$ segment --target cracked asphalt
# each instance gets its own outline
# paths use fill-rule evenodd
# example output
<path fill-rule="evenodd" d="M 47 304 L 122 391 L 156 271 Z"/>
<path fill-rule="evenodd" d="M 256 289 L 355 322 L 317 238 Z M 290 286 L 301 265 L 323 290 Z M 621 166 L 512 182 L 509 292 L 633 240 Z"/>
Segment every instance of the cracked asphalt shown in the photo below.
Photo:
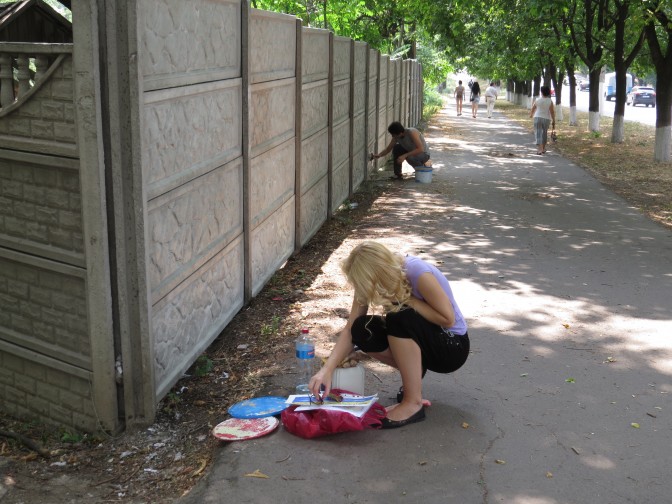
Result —
<path fill-rule="evenodd" d="M 379 203 L 386 205 L 385 217 L 357 226 L 353 241 L 368 237 L 382 240 L 399 250 L 433 260 L 448 276 L 469 326 L 472 352 L 465 366 L 452 375 L 428 373 L 423 383 L 424 395 L 433 402 L 424 422 L 393 430 L 350 433 L 314 440 L 299 439 L 280 428 L 268 436 L 248 441 L 222 444 L 209 476 L 179 503 L 377 503 L 637 504 L 670 502 L 669 454 L 672 443 L 672 322 L 672 233 L 648 220 L 578 167 L 554 152 L 537 157 L 532 135 L 497 112 L 493 118 L 457 116 L 451 103 L 428 126 L 426 133 L 434 163 L 432 184 L 416 184 L 409 172 L 404 182 L 388 182 L 384 173 L 377 182 L 392 187 Z M 367 393 L 377 392 L 384 405 L 391 404 L 400 380 L 382 367 L 367 362 Z M 287 386 L 287 377 L 278 376 L 276 386 Z M 247 477 L 257 469 L 269 478 Z"/>

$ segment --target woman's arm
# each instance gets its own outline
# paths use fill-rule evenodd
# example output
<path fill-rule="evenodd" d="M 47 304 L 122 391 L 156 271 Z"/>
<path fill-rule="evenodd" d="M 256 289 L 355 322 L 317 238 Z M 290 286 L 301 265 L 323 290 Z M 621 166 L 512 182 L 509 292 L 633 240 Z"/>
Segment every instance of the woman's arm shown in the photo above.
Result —
<path fill-rule="evenodd" d="M 431 273 L 427 272 L 419 275 L 417 287 L 419 292 L 424 299 L 424 301 L 412 296 L 406 304 L 415 310 L 427 320 L 443 327 L 451 327 L 455 322 L 455 314 L 450 299 L 437 280 Z"/>
<path fill-rule="evenodd" d="M 329 357 L 324 365 L 311 379 L 309 383 L 309 390 L 315 397 L 319 397 L 321 387 L 324 386 L 324 395 L 328 395 L 331 389 L 332 377 L 334 371 L 341 362 L 352 352 L 353 348 L 351 329 L 354 322 L 357 318 L 367 313 L 369 307 L 360 305 L 354 298 L 347 324 L 341 331 L 337 340 L 336 344 L 332 350 Z"/>
<path fill-rule="evenodd" d="M 532 107 L 530 113 L 529 117 L 533 117 L 533 116 L 535 112 L 537 107 L 535 102 Z"/>

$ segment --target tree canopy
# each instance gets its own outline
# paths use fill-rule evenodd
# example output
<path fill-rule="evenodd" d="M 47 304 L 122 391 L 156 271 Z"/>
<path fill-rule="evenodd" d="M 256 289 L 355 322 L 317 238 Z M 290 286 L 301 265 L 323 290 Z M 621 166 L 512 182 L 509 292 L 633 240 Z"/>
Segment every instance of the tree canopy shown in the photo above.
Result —
<path fill-rule="evenodd" d="M 466 0 L 251 0 L 252 7 L 297 15 L 305 25 L 330 29 L 337 34 L 364 41 L 382 52 L 393 56 L 417 58 L 422 62 L 424 79 L 430 86 L 442 82 L 450 71 L 461 71 L 484 78 L 522 83 L 527 91 L 535 81 L 537 90 L 541 79 L 561 90 L 562 76 L 567 75 L 572 83 L 576 70 L 589 74 L 591 129 L 599 128 L 599 78 L 604 71 L 616 71 L 616 101 L 615 124 L 622 123 L 625 99 L 625 76 L 627 71 L 640 73 L 657 88 L 658 102 L 665 110 L 658 110 L 657 128 L 666 128 L 660 140 L 667 143 L 655 159 L 670 161 L 670 105 L 672 99 L 672 35 L 672 0 L 493 0 L 486 2 Z M 623 141 L 617 127 L 613 142 Z M 572 91 L 569 107 L 575 104 Z"/>

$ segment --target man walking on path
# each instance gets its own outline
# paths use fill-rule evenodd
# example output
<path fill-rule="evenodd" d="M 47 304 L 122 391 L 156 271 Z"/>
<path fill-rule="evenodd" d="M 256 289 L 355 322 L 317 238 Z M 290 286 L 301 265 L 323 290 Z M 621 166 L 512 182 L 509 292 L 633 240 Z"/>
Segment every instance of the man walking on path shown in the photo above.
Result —
<path fill-rule="evenodd" d="M 487 110 L 487 117 L 491 119 L 494 108 L 494 105 L 497 98 L 498 93 L 496 87 L 494 86 L 494 82 L 490 82 L 490 84 L 487 89 L 486 87 L 485 94 Z"/>

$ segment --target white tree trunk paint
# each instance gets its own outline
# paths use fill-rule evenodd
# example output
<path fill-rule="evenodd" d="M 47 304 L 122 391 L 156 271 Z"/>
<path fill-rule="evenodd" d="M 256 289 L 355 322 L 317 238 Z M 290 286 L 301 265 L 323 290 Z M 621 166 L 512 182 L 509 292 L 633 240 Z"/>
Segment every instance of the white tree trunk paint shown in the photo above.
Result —
<path fill-rule="evenodd" d="M 654 160 L 658 162 L 668 162 L 672 161 L 672 126 L 664 126 L 666 127 L 656 128 L 654 155 Z"/>
<path fill-rule="evenodd" d="M 614 116 L 612 130 L 612 134 L 611 143 L 623 143 L 624 139 L 624 116 Z"/>
<path fill-rule="evenodd" d="M 569 125 L 572 126 L 577 126 L 577 111 L 576 106 L 571 106 L 570 109 L 570 114 Z"/>
<path fill-rule="evenodd" d="M 589 113 L 589 131 L 594 132 L 599 132 L 600 130 L 600 113 L 591 111 Z"/>

